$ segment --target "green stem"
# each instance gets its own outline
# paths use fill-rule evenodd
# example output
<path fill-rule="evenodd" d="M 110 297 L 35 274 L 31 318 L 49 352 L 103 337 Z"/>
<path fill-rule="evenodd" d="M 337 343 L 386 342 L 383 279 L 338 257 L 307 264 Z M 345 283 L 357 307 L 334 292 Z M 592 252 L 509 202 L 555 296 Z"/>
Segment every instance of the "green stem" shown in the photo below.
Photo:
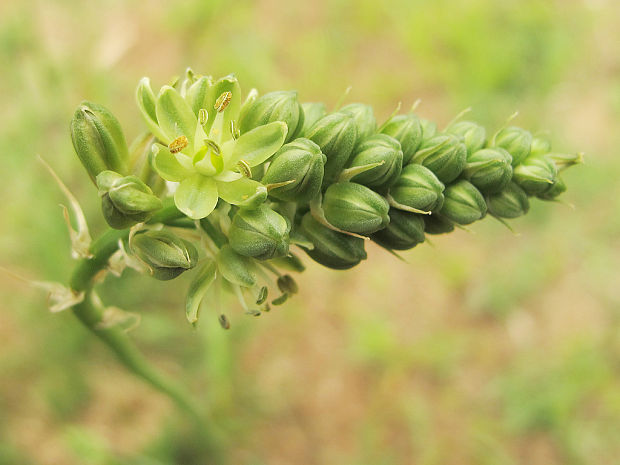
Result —
<path fill-rule="evenodd" d="M 92 293 L 95 279 L 106 267 L 110 258 L 118 249 L 119 240 L 125 240 L 129 235 L 129 230 L 115 230 L 109 229 L 91 245 L 92 258 L 79 261 L 70 279 L 70 287 L 77 292 L 85 292 L 84 300 L 72 308 L 73 312 L 82 323 L 114 352 L 119 360 L 127 369 L 159 391 L 167 395 L 183 410 L 193 419 L 204 440 L 211 444 L 205 444 L 212 452 L 217 449 L 214 438 L 206 433 L 209 429 L 205 421 L 199 414 L 199 410 L 184 390 L 150 365 L 123 330 L 116 328 L 103 328 L 99 325 L 103 317 L 103 310 L 97 306 L 93 304 Z M 183 216 L 173 205 L 167 205 L 151 219 L 150 223 L 166 223 L 174 221 Z"/>

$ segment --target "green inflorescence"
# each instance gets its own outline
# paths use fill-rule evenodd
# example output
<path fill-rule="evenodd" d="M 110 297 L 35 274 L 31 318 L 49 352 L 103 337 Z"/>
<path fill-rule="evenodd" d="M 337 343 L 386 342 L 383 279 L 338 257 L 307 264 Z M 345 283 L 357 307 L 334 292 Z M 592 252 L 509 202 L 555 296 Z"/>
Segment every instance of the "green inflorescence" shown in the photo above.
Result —
<path fill-rule="evenodd" d="M 567 189 L 561 177 L 562 170 L 581 162 L 582 156 L 552 152 L 550 140 L 514 126 L 507 126 L 490 135 L 480 123 L 456 120 L 443 130 L 412 112 L 393 115 L 379 126 L 369 105 L 353 103 L 329 113 L 322 103 L 301 103 L 295 91 L 272 92 L 261 96 L 253 89 L 243 100 L 239 84 L 233 75 L 217 79 L 188 71 L 185 77 L 154 92 L 147 77 L 140 82 L 136 99 L 148 129 L 128 150 L 118 121 L 103 107 L 85 101 L 78 109 L 71 126 L 75 150 L 100 192 L 104 217 L 112 229 L 125 230 L 122 251 L 156 279 L 170 280 L 195 267 L 186 306 L 188 321 L 197 323 L 201 301 L 208 299 L 208 290 L 218 287 L 236 294 L 247 314 L 258 316 L 297 292 L 298 286 L 288 271 L 301 272 L 304 268 L 293 246 L 324 266 L 339 270 L 348 269 L 366 259 L 365 245 L 371 241 L 392 252 L 410 249 L 425 241 L 425 234 L 443 234 L 491 215 L 503 221 L 528 213 L 530 199 L 554 200 Z M 230 325 L 229 319 L 220 310 L 214 314 L 226 330 Z"/>

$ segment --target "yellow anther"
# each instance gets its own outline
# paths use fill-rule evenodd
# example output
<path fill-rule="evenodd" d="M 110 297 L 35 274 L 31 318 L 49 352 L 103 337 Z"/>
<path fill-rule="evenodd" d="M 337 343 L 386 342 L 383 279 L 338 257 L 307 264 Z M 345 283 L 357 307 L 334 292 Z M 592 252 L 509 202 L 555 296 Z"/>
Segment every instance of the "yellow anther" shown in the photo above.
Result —
<path fill-rule="evenodd" d="M 186 136 L 183 135 L 178 137 L 171 142 L 168 147 L 171 153 L 176 153 L 180 152 L 185 148 L 188 146 L 189 142 Z"/>
<path fill-rule="evenodd" d="M 232 94 L 230 91 L 226 91 L 219 96 L 215 103 L 214 108 L 218 113 L 223 112 L 226 108 L 230 102 L 232 98 Z"/>

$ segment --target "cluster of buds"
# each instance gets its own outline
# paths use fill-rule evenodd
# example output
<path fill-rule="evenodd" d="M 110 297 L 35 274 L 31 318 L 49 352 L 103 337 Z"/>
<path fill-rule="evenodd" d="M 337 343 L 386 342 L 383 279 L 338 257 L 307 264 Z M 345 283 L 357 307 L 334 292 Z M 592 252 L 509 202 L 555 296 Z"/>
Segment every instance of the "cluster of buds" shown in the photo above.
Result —
<path fill-rule="evenodd" d="M 117 119 L 105 108 L 85 101 L 77 110 L 71 128 L 75 150 L 100 192 L 103 214 L 110 227 L 118 229 L 132 228 L 127 249 L 153 277 L 167 281 L 196 266 L 186 305 L 188 321 L 196 323 L 200 306 L 210 288 L 221 288 L 235 294 L 248 314 L 259 315 L 297 292 L 297 285 L 289 272 L 301 272 L 305 268 L 293 249 L 293 244 L 321 265 L 338 270 L 350 269 L 366 258 L 365 247 L 370 240 L 393 252 L 410 249 L 425 241 L 425 234 L 443 234 L 491 215 L 502 220 L 527 214 L 530 199 L 554 200 L 567 189 L 559 174 L 568 167 L 581 162 L 581 155 L 553 153 L 548 139 L 510 125 L 491 135 L 476 122 L 456 120 L 441 132 L 436 125 L 412 113 L 393 115 L 379 127 L 371 107 L 357 102 L 328 113 L 322 103 L 300 103 L 296 92 L 273 92 L 261 96 L 253 89 L 242 101 L 238 80 L 232 75 L 217 80 L 190 72 L 155 93 L 146 77 L 137 88 L 137 101 L 148 130 L 128 149 Z M 144 223 L 163 206 L 169 196 L 185 218 L 170 224 L 145 227 Z M 218 316 L 224 328 L 229 326 L 228 317 Z"/>

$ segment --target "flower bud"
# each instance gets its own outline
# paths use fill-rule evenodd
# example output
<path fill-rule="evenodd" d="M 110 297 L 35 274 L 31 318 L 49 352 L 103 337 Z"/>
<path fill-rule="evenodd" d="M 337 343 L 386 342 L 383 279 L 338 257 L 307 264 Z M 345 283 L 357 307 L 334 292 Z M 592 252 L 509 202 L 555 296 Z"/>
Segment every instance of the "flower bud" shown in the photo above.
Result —
<path fill-rule="evenodd" d="M 367 235 L 385 227 L 389 222 L 389 205 L 386 199 L 370 189 L 360 184 L 349 182 L 331 184 L 325 192 L 323 199 L 323 208 L 325 217 L 330 224 L 344 231 Z"/>
<path fill-rule="evenodd" d="M 422 215 L 391 208 L 389 211 L 390 222 L 385 228 L 375 233 L 371 236 L 372 240 L 384 247 L 388 249 L 401 250 L 408 250 L 423 242 L 425 238 L 424 233 L 424 221 Z"/>
<path fill-rule="evenodd" d="M 175 278 L 185 271 L 192 268 L 197 264 L 198 258 L 198 254 L 196 248 L 190 243 L 165 230 L 155 231 L 151 230 L 136 233 L 130 240 L 130 249 L 139 259 L 147 265 L 152 276 L 157 279 L 162 280 L 169 280 Z"/>
<path fill-rule="evenodd" d="M 449 183 L 458 177 L 465 167 L 467 152 L 465 145 L 461 142 L 457 136 L 450 134 L 439 134 L 423 142 L 421 146 L 412 159 L 412 163 L 423 165 L 432 171 L 436 175 L 438 179 L 444 183 Z"/>
<path fill-rule="evenodd" d="M 391 185 L 395 183 L 401 173 L 403 161 L 403 154 L 400 144 L 396 139 L 384 134 L 373 134 L 362 141 L 356 146 L 355 151 L 348 165 L 349 168 L 361 167 L 372 164 L 381 163 L 380 165 L 363 172 L 352 177 L 351 180 L 363 185 L 382 191 L 387 190 Z"/>
<path fill-rule="evenodd" d="M 255 262 L 249 257 L 239 254 L 233 250 L 231 246 L 227 244 L 218 251 L 217 260 L 218 270 L 227 281 L 240 286 L 249 287 L 253 287 L 256 283 L 257 279 L 255 271 Z"/>
<path fill-rule="evenodd" d="M 513 180 L 529 195 L 536 195 L 544 193 L 554 183 L 557 178 L 557 169 L 553 161 L 546 157 L 540 156 L 530 156 L 519 165 L 514 168 Z"/>
<path fill-rule="evenodd" d="M 289 247 L 289 236 L 290 226 L 286 219 L 276 212 L 265 205 L 261 205 L 258 209 L 240 209 L 233 218 L 229 233 L 230 246 L 239 254 L 262 260 L 287 255 Z"/>
<path fill-rule="evenodd" d="M 511 154 L 512 158 L 512 167 L 517 166 L 529 156 L 533 139 L 532 135 L 530 132 L 518 127 L 511 126 L 502 129 L 497 133 L 494 139 L 494 146 L 503 148 Z"/>
<path fill-rule="evenodd" d="M 266 94 L 256 99 L 244 114 L 239 122 L 239 128 L 243 134 L 257 127 L 276 121 L 281 121 L 287 124 L 288 128 L 288 133 L 285 142 L 293 140 L 301 130 L 304 124 L 304 113 L 302 107 L 297 98 L 297 92 L 293 91 L 278 91 Z"/>
<path fill-rule="evenodd" d="M 142 180 L 135 176 L 123 176 L 112 171 L 103 171 L 97 175 L 96 180 L 102 202 L 102 209 L 104 217 L 111 227 L 117 229 L 124 229 L 137 223 L 146 221 L 154 212 L 162 208 L 162 202 Z"/>
<path fill-rule="evenodd" d="M 304 124 L 299 136 L 305 137 L 311 127 L 320 119 L 326 116 L 327 112 L 325 104 L 321 103 L 316 103 L 303 103 L 302 107 L 304 114 Z"/>
<path fill-rule="evenodd" d="M 309 211 L 303 217 L 301 221 L 301 228 L 304 235 L 314 246 L 313 250 L 302 247 L 313 260 L 327 267 L 334 269 L 342 270 L 351 268 L 367 258 L 363 239 L 337 232 L 321 224 L 314 219 Z"/>
<path fill-rule="evenodd" d="M 300 138 L 284 145 L 275 153 L 261 182 L 266 185 L 271 184 L 283 183 L 287 181 L 295 181 L 280 187 L 270 190 L 269 195 L 280 200 L 307 203 L 319 193 L 323 180 L 326 157 L 315 143 L 308 139 Z"/>
<path fill-rule="evenodd" d="M 348 113 L 337 112 L 327 115 L 316 122 L 310 129 L 307 134 L 307 138 L 311 140 L 317 144 L 327 159 L 324 168 L 324 184 L 332 182 L 339 174 L 346 164 L 355 146 L 357 138 L 357 129 L 352 115 Z"/>
<path fill-rule="evenodd" d="M 403 165 L 407 165 L 422 143 L 422 126 L 418 117 L 411 113 L 406 115 L 398 115 L 391 118 L 381 129 L 381 133 L 386 134 L 394 138 L 400 142 L 401 147 L 403 154 Z"/>
<path fill-rule="evenodd" d="M 422 135 L 423 141 L 429 140 L 434 137 L 437 133 L 437 127 L 436 123 L 426 119 L 420 119 L 420 123 L 422 128 Z"/>
<path fill-rule="evenodd" d="M 474 185 L 465 180 L 460 180 L 453 184 L 446 187 L 444 194 L 445 198 L 444 204 L 440 212 L 442 216 L 455 223 L 465 225 L 472 223 L 484 217 L 487 211 L 487 206 L 483 196 Z"/>
<path fill-rule="evenodd" d="M 551 150 L 551 141 L 546 137 L 538 135 L 540 136 L 534 136 L 532 140 L 531 146 L 530 155 L 543 155 L 548 154 Z"/>
<path fill-rule="evenodd" d="M 497 193 L 487 196 L 486 201 L 488 208 L 488 212 L 495 217 L 506 218 L 515 218 L 523 215 L 527 213 L 529 209 L 529 202 L 528 197 L 524 190 L 515 183 L 511 181 L 503 190 Z"/>
<path fill-rule="evenodd" d="M 447 132 L 461 137 L 467 149 L 468 154 L 472 154 L 485 146 L 486 142 L 486 129 L 482 126 L 474 122 L 468 121 L 460 121 L 451 125 L 446 131 Z"/>
<path fill-rule="evenodd" d="M 343 107 L 338 111 L 352 114 L 357 130 L 357 140 L 359 141 L 363 140 L 375 132 L 377 128 L 377 124 L 374 115 L 372 107 L 369 105 L 358 103 L 353 103 Z"/>
<path fill-rule="evenodd" d="M 404 167 L 399 178 L 393 187 L 391 187 L 389 192 L 391 197 L 397 203 L 418 211 L 421 213 L 441 210 L 444 200 L 444 184 L 437 178 L 433 172 L 421 165 L 415 164 L 411 164 Z"/>
<path fill-rule="evenodd" d="M 545 153 L 544 157 L 553 162 L 559 172 L 574 165 L 583 163 L 583 153 L 572 154 L 551 152 L 549 153 Z"/>
<path fill-rule="evenodd" d="M 487 193 L 497 192 L 503 189 L 512 178 L 513 170 L 511 165 L 512 159 L 511 155 L 504 149 L 498 147 L 479 150 L 468 156 L 466 166 L 463 172 L 463 177 L 468 180 L 481 191 Z"/>
<path fill-rule="evenodd" d="M 437 213 L 433 213 L 432 215 L 427 215 L 423 216 L 425 227 L 424 229 L 425 233 L 435 235 L 448 233 L 452 232 L 455 228 L 454 223 L 442 215 Z"/>
<path fill-rule="evenodd" d="M 75 151 L 94 183 L 96 177 L 101 171 L 110 170 L 126 174 L 129 155 L 127 145 L 118 120 L 103 106 L 86 101 L 85 100 L 78 108 L 75 113 L 70 125 L 72 141 Z"/>
<path fill-rule="evenodd" d="M 562 178 L 558 176 L 555 180 L 553 184 L 550 185 L 548 189 L 541 193 L 536 196 L 543 200 L 554 200 L 568 189 Z"/>

